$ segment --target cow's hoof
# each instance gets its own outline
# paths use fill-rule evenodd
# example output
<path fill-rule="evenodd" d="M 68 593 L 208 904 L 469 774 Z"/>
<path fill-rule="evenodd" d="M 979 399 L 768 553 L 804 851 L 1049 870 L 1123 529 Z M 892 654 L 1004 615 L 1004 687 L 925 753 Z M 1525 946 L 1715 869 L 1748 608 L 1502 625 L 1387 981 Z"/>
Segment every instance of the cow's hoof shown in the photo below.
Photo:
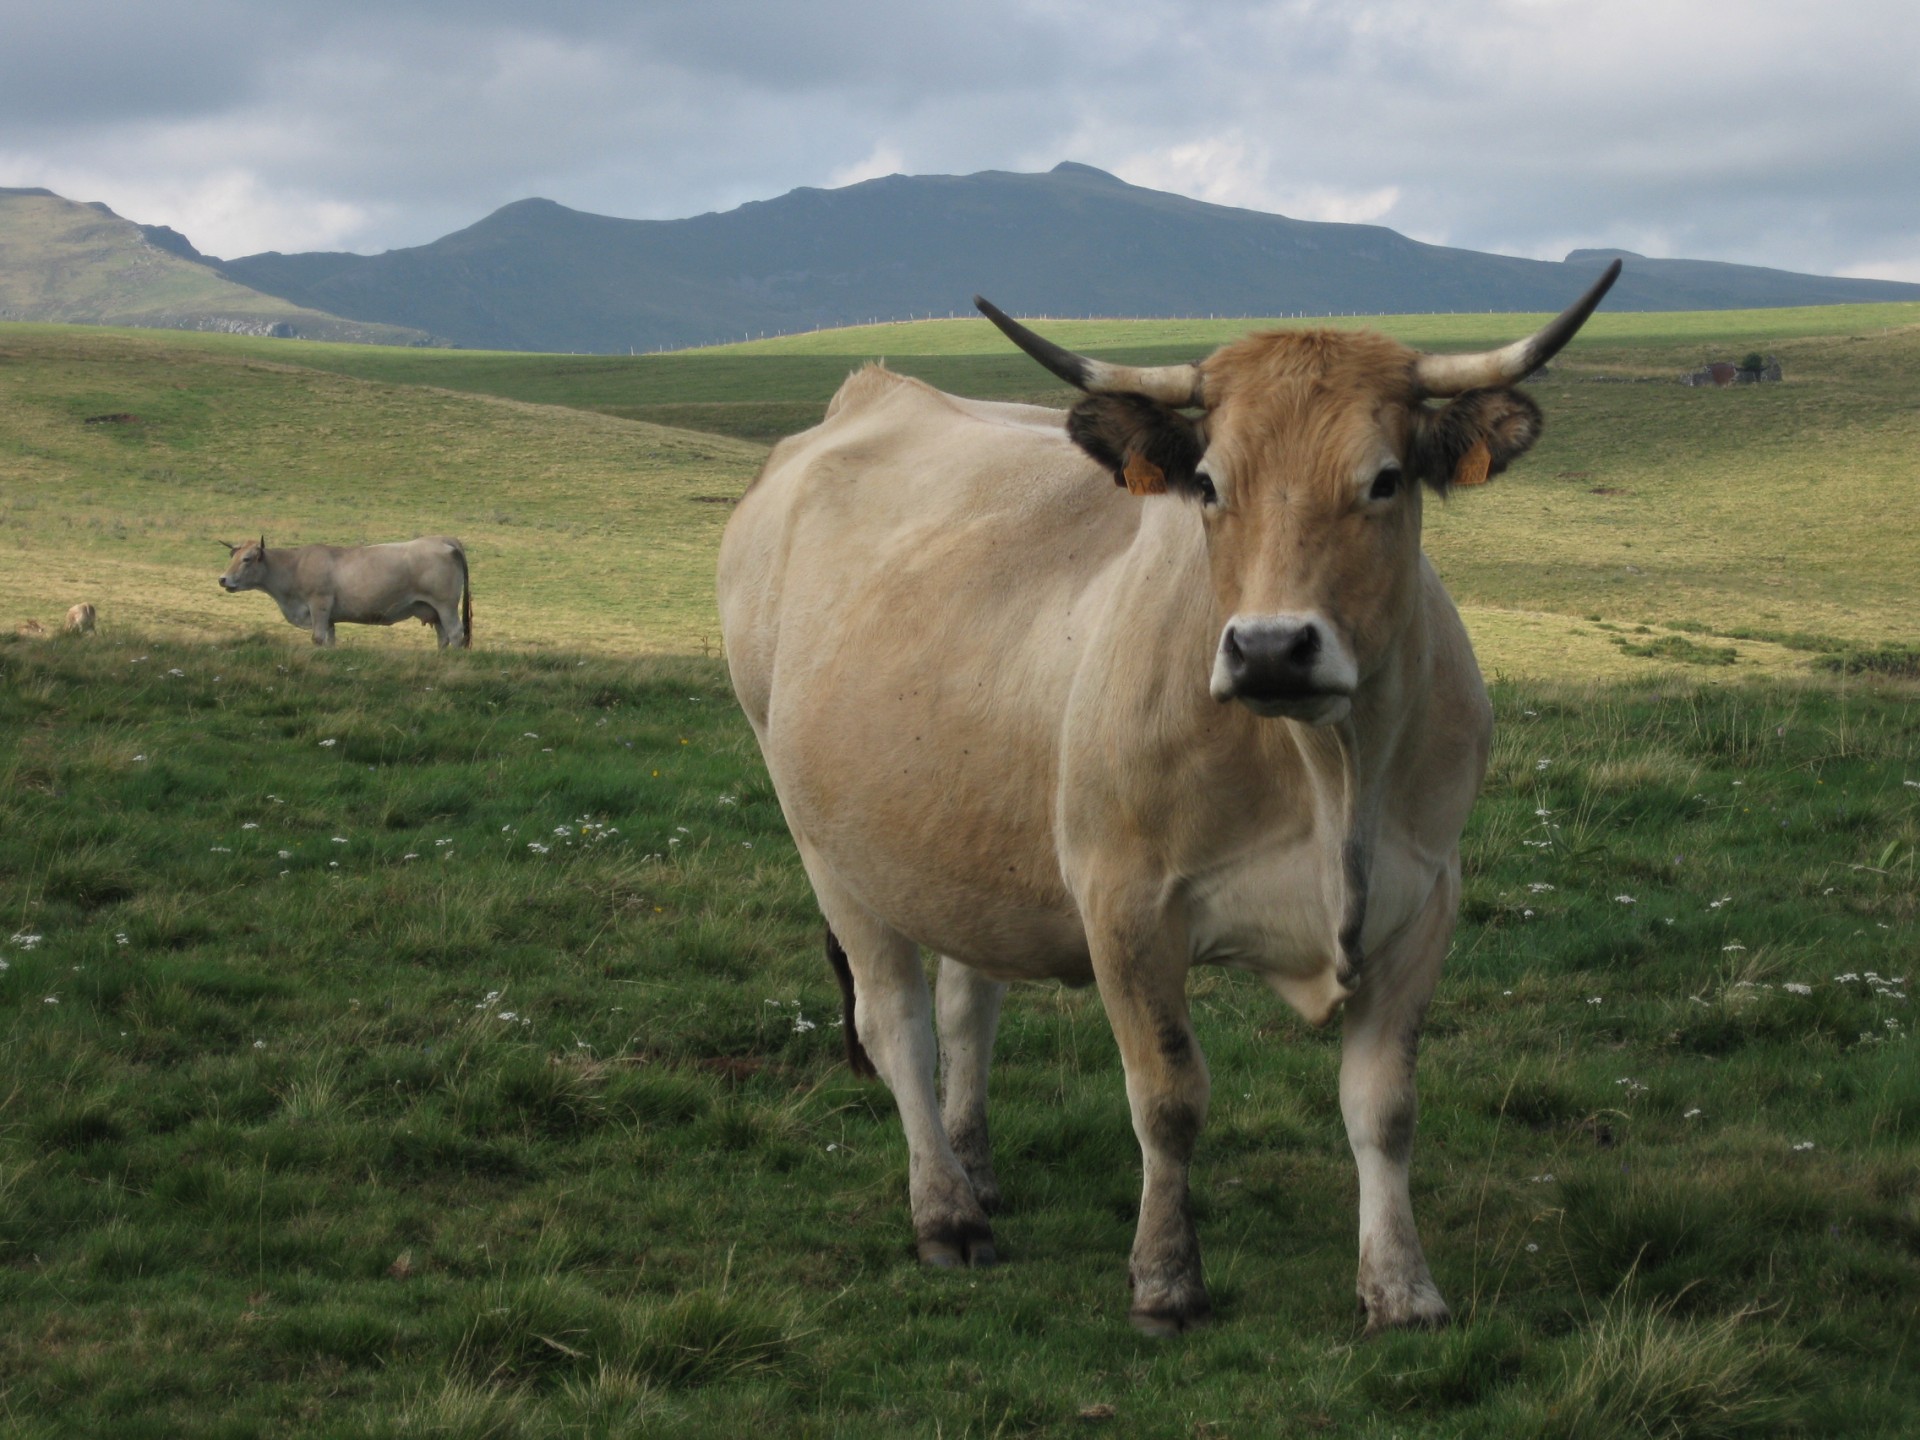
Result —
<path fill-rule="evenodd" d="M 1429 1279 L 1415 1282 L 1377 1285 L 1361 1288 L 1358 1293 L 1359 1307 L 1366 1320 L 1366 1332 L 1369 1336 L 1396 1329 L 1435 1330 L 1447 1327 L 1451 1322 L 1451 1314 L 1444 1300 Z"/>
<path fill-rule="evenodd" d="M 933 1268 L 950 1269 L 966 1267 L 987 1268 L 999 1263 L 990 1227 L 983 1224 L 962 1223 L 941 1230 L 917 1240 L 917 1254 L 921 1263 Z"/>
<path fill-rule="evenodd" d="M 1171 1338 L 1203 1326 L 1212 1319 L 1211 1304 L 1203 1281 L 1196 1272 L 1158 1283 L 1142 1284 L 1137 1275 L 1129 1276 L 1133 1299 L 1129 1317 L 1132 1324 L 1142 1334 L 1158 1339 Z"/>
<path fill-rule="evenodd" d="M 1182 1311 L 1133 1309 L 1130 1313 L 1129 1319 L 1134 1328 L 1143 1335 L 1153 1339 L 1171 1339 L 1206 1325 L 1212 1320 L 1211 1310 L 1204 1301 L 1197 1310 Z"/>

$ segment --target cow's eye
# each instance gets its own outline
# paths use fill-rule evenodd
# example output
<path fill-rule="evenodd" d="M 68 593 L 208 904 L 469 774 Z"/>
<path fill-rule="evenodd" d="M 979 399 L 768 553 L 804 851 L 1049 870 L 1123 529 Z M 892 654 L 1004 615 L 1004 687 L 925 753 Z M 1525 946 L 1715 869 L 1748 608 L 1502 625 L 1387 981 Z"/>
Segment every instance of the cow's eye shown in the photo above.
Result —
<path fill-rule="evenodd" d="M 1399 491 L 1403 477 L 1401 469 L 1397 466 L 1389 466 L 1378 472 L 1368 495 L 1371 500 L 1380 501 L 1392 498 Z"/>
<path fill-rule="evenodd" d="M 1194 476 L 1194 482 L 1203 505 L 1212 506 L 1218 504 L 1218 494 L 1211 477 L 1203 472 L 1196 472 Z"/>

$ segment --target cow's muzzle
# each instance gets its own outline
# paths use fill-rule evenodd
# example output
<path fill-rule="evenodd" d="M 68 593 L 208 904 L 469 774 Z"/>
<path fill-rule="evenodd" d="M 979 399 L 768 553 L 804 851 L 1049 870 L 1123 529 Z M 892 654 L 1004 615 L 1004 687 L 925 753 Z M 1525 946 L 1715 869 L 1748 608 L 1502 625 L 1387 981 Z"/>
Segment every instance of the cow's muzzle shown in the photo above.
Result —
<path fill-rule="evenodd" d="M 1235 616 L 1222 630 L 1211 677 L 1210 692 L 1217 701 L 1236 700 L 1263 718 L 1288 718 L 1312 725 L 1335 723 L 1348 715 L 1357 675 L 1348 650 L 1320 616 L 1306 615 Z"/>

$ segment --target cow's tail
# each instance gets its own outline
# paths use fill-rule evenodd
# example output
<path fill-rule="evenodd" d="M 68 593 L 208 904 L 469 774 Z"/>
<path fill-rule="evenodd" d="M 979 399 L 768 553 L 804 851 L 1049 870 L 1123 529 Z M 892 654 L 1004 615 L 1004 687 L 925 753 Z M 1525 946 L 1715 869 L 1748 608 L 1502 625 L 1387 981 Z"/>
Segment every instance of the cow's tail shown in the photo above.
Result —
<path fill-rule="evenodd" d="M 843 999 L 843 1031 L 847 1062 L 857 1077 L 876 1078 L 877 1071 L 860 1040 L 855 1019 L 855 994 L 853 977 L 847 955 L 829 926 L 825 935 L 826 954 L 838 980 Z"/>
<path fill-rule="evenodd" d="M 462 572 L 461 614 L 463 634 L 462 648 L 471 648 L 473 635 L 472 606 L 469 569 L 464 547 L 456 541 L 453 546 L 454 552 L 459 561 Z"/>

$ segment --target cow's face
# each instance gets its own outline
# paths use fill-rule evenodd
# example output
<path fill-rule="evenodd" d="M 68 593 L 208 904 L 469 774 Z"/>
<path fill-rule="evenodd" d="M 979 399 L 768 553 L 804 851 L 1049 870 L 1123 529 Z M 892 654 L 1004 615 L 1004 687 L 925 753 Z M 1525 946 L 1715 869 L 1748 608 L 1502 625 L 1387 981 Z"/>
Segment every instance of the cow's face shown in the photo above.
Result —
<path fill-rule="evenodd" d="M 266 577 L 266 546 L 263 538 L 238 546 L 229 546 L 231 557 L 229 566 L 219 579 L 220 586 L 228 593 L 263 588 Z"/>
<path fill-rule="evenodd" d="M 1419 602 L 1422 491 L 1486 479 L 1526 451 L 1539 431 L 1539 410 L 1521 393 L 1508 389 L 1471 391 L 1438 408 L 1423 403 L 1415 378 L 1415 353 L 1382 336 L 1331 332 L 1258 334 L 1221 350 L 1200 365 L 1199 415 L 1135 395 L 1095 395 L 1074 408 L 1068 433 L 1130 489 L 1168 491 L 1169 499 L 1141 503 L 1187 503 L 1197 508 L 1205 536 L 1218 630 L 1208 665 L 1210 693 L 1261 714 L 1319 725 L 1345 719 L 1355 693 L 1390 655 Z"/>
<path fill-rule="evenodd" d="M 1220 630 L 1210 662 L 1210 693 L 1264 715 L 1330 725 L 1350 714 L 1355 694 L 1381 666 L 1408 625 L 1418 601 L 1421 483 L 1443 494 L 1452 484 L 1479 484 L 1530 448 L 1540 429 L 1539 409 L 1511 386 L 1557 354 L 1589 318 L 1621 272 L 1616 259 L 1582 297 L 1532 336 L 1482 354 L 1420 355 L 1380 335 L 1321 331 L 1267 333 L 1225 347 L 1199 364 L 1135 367 L 1078 356 L 1026 328 L 980 297 L 974 303 L 991 322 L 1046 369 L 1089 395 L 1069 415 L 1068 435 L 1132 492 L 1178 494 L 1200 509 Z"/>

